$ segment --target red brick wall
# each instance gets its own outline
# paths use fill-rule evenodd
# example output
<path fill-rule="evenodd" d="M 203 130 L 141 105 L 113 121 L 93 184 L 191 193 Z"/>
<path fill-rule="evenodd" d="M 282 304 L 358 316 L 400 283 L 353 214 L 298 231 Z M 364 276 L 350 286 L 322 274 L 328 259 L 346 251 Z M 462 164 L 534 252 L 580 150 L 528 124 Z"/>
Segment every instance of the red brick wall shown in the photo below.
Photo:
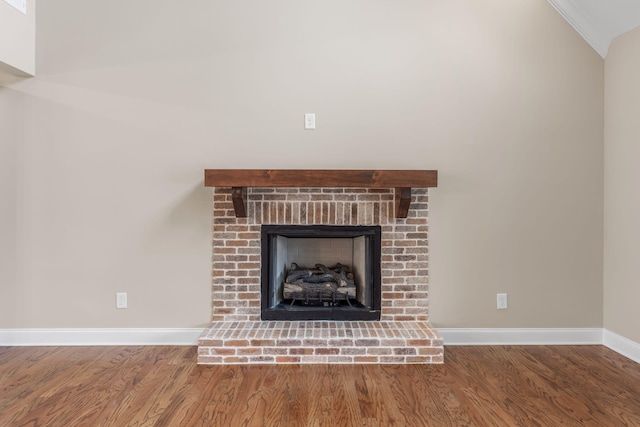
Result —
<path fill-rule="evenodd" d="M 381 320 L 392 321 L 428 321 L 428 224 L 427 220 L 428 202 L 427 189 L 413 189 L 410 209 L 407 219 L 396 219 L 394 215 L 394 189 L 310 188 L 248 188 L 247 218 L 235 218 L 230 188 L 215 187 L 214 193 L 212 321 L 260 321 L 260 225 L 265 224 L 381 225 L 382 229 L 382 307 Z"/>

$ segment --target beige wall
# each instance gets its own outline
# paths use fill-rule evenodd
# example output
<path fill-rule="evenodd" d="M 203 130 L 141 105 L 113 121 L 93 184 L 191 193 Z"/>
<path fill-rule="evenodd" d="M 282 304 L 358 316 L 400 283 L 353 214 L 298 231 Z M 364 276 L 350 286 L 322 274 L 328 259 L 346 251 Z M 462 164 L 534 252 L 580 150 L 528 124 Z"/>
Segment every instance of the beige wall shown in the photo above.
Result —
<path fill-rule="evenodd" d="M 27 14 L 22 13 L 4 1 L 0 1 L 0 83 L 7 82 L 15 80 L 16 76 L 31 75 L 35 75 L 35 0 L 27 0 Z"/>
<path fill-rule="evenodd" d="M 640 27 L 614 40 L 609 50 L 605 65 L 605 220 L 604 327 L 612 331 L 640 343 L 640 319 L 637 314 L 640 307 L 640 289 L 637 269 L 640 258 L 640 197 L 638 187 L 640 180 L 640 170 L 637 163 L 640 156 Z"/>
<path fill-rule="evenodd" d="M 536 0 L 373 1 L 299 0 L 232 2 L 198 0 L 189 4 L 165 0 L 92 2 L 57 0 L 38 4 L 38 77 L 10 86 L 25 97 L 24 156 L 18 173 L 24 226 L 19 236 L 24 254 L 20 287 L 26 312 L 17 327 L 195 327 L 210 319 L 211 191 L 201 186 L 204 168 L 332 168 L 439 169 L 440 187 L 430 192 L 430 319 L 439 327 L 602 327 L 603 61 L 546 1 Z M 129 310 L 115 311 L 114 292 L 129 292 Z M 303 113 L 317 113 L 317 131 L 303 131 Z M 495 292 L 509 293 L 509 311 L 496 311 Z M 2 312 L 0 328 L 11 323 Z"/>
<path fill-rule="evenodd" d="M 18 211 L 18 204 L 19 192 L 17 184 L 17 180 L 19 173 L 19 152 L 23 142 L 23 98 L 19 93 L 13 92 L 5 88 L 0 88 L 0 311 L 1 327 L 14 327 L 20 325 L 19 312 L 20 299 L 18 283 L 18 275 L 19 255 L 17 231 L 20 227 Z"/>

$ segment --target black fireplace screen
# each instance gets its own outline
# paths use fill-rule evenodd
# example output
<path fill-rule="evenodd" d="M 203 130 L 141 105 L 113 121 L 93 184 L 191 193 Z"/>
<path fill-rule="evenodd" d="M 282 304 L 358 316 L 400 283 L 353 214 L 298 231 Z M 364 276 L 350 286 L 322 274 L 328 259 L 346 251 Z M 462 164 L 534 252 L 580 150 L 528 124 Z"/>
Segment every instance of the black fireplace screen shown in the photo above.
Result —
<path fill-rule="evenodd" d="M 263 320 L 379 320 L 381 300 L 381 273 L 380 268 L 381 246 L 381 230 L 379 226 L 263 225 L 261 240 L 262 267 L 261 278 L 261 311 Z"/>

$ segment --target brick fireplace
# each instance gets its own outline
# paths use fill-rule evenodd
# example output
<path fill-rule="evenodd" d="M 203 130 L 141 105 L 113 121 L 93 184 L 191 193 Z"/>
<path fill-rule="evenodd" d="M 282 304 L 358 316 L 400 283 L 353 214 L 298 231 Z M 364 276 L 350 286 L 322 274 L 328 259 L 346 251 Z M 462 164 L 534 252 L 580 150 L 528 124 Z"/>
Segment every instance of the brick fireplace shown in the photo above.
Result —
<path fill-rule="evenodd" d="M 205 184 L 214 187 L 213 207 L 212 322 L 199 339 L 198 364 L 262 363 L 443 363 L 443 340 L 430 325 L 428 319 L 428 188 L 436 185 L 437 175 L 430 181 L 428 171 L 251 171 L 207 170 L 205 174 Z M 261 232 L 262 225 L 284 225 L 365 226 L 379 226 L 381 231 L 380 256 L 381 295 L 379 321 L 299 320 L 261 320 L 262 278 Z"/>

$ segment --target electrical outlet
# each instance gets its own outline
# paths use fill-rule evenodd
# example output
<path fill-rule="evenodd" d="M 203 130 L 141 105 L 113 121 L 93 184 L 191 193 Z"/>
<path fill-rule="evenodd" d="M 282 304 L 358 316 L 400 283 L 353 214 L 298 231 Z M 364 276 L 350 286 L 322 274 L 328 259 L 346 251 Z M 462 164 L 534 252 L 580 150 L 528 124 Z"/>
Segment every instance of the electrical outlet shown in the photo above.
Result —
<path fill-rule="evenodd" d="M 507 293 L 498 293 L 497 296 L 497 309 L 507 309 L 508 307 Z"/>
<path fill-rule="evenodd" d="M 116 293 L 116 308 L 119 309 L 126 309 L 127 307 L 127 293 Z"/>

